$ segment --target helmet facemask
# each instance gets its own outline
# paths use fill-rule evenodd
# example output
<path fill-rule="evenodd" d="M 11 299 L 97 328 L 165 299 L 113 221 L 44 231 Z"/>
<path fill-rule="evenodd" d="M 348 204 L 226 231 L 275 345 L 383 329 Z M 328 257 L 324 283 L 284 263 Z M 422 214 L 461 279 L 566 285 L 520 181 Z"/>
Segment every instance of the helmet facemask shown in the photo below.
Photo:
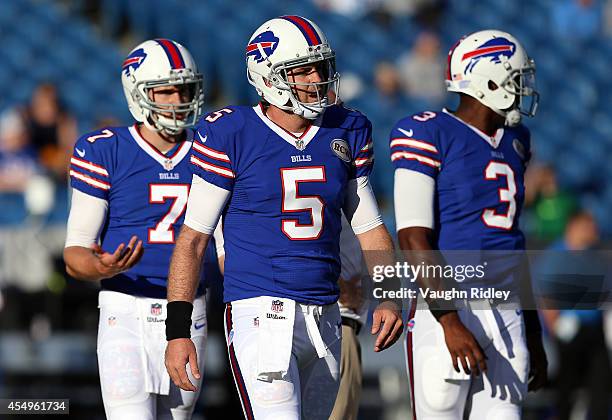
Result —
<path fill-rule="evenodd" d="M 141 81 L 136 83 L 133 91 L 134 99 L 142 108 L 147 116 L 144 122 L 148 128 L 154 131 L 160 131 L 172 136 L 179 134 L 186 128 L 194 126 L 202 112 L 204 100 L 202 74 L 184 70 L 172 71 L 169 78 Z M 161 87 L 179 86 L 181 96 L 187 98 L 180 103 L 161 103 L 153 100 L 153 89 Z"/>
<path fill-rule="evenodd" d="M 271 68 L 271 72 L 279 78 L 281 82 L 277 87 L 280 89 L 288 91 L 290 100 L 294 107 L 301 108 L 316 114 L 322 113 L 324 109 L 337 103 L 337 97 L 339 86 L 339 75 L 335 67 L 335 55 L 332 51 L 320 52 L 313 51 L 313 54 L 306 59 L 299 59 L 287 61 L 279 63 Z M 296 77 L 294 73 L 300 68 L 310 66 L 314 66 L 314 70 L 317 71 L 321 78 L 321 82 L 299 82 L 295 81 Z M 311 101 L 300 100 L 300 93 L 307 93 L 310 98 L 314 92 L 317 97 L 312 97 Z M 329 100 L 328 94 L 331 90 L 335 91 L 336 95 L 333 101 Z"/>
<path fill-rule="evenodd" d="M 271 65 L 269 74 L 260 76 L 269 84 L 280 91 L 286 93 L 287 103 L 281 104 L 272 102 L 275 106 L 302 116 L 308 119 L 315 119 L 328 107 L 337 104 L 339 95 L 339 82 L 340 76 L 335 67 L 335 53 L 325 44 L 311 47 L 307 56 L 281 62 Z M 294 71 L 302 67 L 314 65 L 321 78 L 321 82 L 301 82 L 295 81 Z M 300 93 L 317 93 L 311 100 L 300 100 Z M 334 91 L 333 101 L 328 95 L 330 91 Z M 268 99 L 265 94 L 263 99 Z M 251 74 L 248 79 L 252 80 Z"/>
<path fill-rule="evenodd" d="M 532 117 L 536 114 L 539 101 L 539 94 L 536 90 L 535 77 L 535 64 L 533 59 L 530 59 L 528 65 L 519 69 L 512 69 L 502 83 L 502 87 L 508 92 L 515 95 L 515 103 L 511 109 L 519 111 L 521 115 Z"/>

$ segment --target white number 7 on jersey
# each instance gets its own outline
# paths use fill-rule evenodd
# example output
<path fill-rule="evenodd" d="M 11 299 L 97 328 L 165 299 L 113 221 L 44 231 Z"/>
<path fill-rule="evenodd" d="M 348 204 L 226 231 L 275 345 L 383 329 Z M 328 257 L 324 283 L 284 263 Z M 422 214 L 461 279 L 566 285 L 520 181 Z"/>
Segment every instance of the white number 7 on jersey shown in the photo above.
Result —
<path fill-rule="evenodd" d="M 323 226 L 323 213 L 325 205 L 322 199 L 318 196 L 299 196 L 297 191 L 299 182 L 326 182 L 325 169 L 322 165 L 312 167 L 290 168 L 281 168 L 282 190 L 282 213 L 310 211 L 312 220 L 311 224 L 305 225 L 299 224 L 298 219 L 283 219 L 281 223 L 281 228 L 284 234 L 289 238 L 293 240 L 314 240 L 319 238 L 321 234 Z"/>
<path fill-rule="evenodd" d="M 168 198 L 174 200 L 168 212 L 162 217 L 154 228 L 149 228 L 148 233 L 148 243 L 164 243 L 166 244 L 174 243 L 174 229 L 173 225 L 184 212 L 186 207 L 189 191 L 189 184 L 150 184 L 149 202 L 156 204 L 165 203 Z"/>

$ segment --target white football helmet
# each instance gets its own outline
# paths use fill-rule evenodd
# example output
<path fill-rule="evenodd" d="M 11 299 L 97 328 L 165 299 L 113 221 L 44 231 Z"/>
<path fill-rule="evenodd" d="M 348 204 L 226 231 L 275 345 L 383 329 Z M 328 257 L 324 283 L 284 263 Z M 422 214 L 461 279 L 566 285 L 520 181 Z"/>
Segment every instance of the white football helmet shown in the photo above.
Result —
<path fill-rule="evenodd" d="M 522 115 L 535 116 L 539 99 L 539 95 L 535 88 L 535 61 L 529 58 L 525 50 L 515 37 L 508 33 L 496 30 L 483 30 L 463 37 L 449 52 L 446 80 L 447 90 L 451 92 L 463 93 L 473 97 L 486 106 L 505 118 L 508 125 L 515 125 L 519 123 Z"/>
<path fill-rule="evenodd" d="M 153 131 L 163 131 L 170 135 L 176 135 L 186 128 L 194 125 L 202 112 L 204 97 L 202 84 L 203 78 L 202 74 L 198 72 L 195 61 L 187 49 L 179 43 L 166 39 L 157 39 L 143 42 L 134 48 L 123 62 L 122 69 L 122 83 L 130 111 L 135 119 Z M 178 104 L 166 104 L 153 101 L 151 91 L 155 87 L 184 85 L 188 89 L 189 99 L 185 102 Z"/>
<path fill-rule="evenodd" d="M 246 49 L 247 78 L 264 100 L 277 107 L 309 119 L 315 119 L 328 107 L 337 103 L 339 92 L 339 75 L 335 69 L 335 53 L 331 48 L 325 36 L 319 27 L 309 20 L 298 16 L 284 16 L 267 21 L 259 27 L 251 37 Z M 323 81 L 314 83 L 299 83 L 290 81 L 287 74 L 288 70 L 315 63 L 320 63 L 319 73 Z M 303 102 L 298 99 L 297 88 L 307 89 L 312 86 L 316 88 L 317 98 L 315 102 Z M 330 90 L 334 90 L 333 101 L 328 96 Z"/>

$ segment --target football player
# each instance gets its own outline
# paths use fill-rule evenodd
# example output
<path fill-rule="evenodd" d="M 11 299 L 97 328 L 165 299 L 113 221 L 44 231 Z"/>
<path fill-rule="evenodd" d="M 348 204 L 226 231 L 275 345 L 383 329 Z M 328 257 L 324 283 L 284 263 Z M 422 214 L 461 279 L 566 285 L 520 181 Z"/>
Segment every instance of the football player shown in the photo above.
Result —
<path fill-rule="evenodd" d="M 430 264 L 440 264 L 442 260 L 429 250 L 502 250 L 509 255 L 485 272 L 486 279 L 494 278 L 499 289 L 526 292 L 523 284 L 525 269 L 523 259 L 511 257 L 513 251 L 524 250 L 525 240 L 518 223 L 524 195 L 523 181 L 525 168 L 530 156 L 530 137 L 528 129 L 520 123 L 521 115 L 534 116 L 539 96 L 535 90 L 535 65 L 519 42 L 510 34 L 495 30 L 485 30 L 463 37 L 448 53 L 447 90 L 461 95 L 457 111 L 422 112 L 400 120 L 390 134 L 391 159 L 395 167 L 395 210 L 400 246 L 413 261 L 420 255 Z M 489 300 L 471 301 L 464 307 L 446 307 L 442 300 L 427 298 L 428 310 L 417 310 L 414 301 L 410 314 L 407 338 L 407 357 L 412 391 L 411 395 L 415 419 L 519 419 L 522 402 L 528 390 L 541 388 L 546 379 L 546 358 L 542 346 L 540 325 L 536 311 L 520 311 Z M 424 276 L 417 280 L 433 290 L 445 289 L 443 280 Z"/>
<path fill-rule="evenodd" d="M 226 251 L 224 287 L 227 345 L 236 384 L 246 419 L 326 419 L 332 411 L 338 387 L 341 328 L 337 282 L 340 273 L 339 244 L 342 209 L 350 221 L 363 249 L 392 251 L 392 241 L 382 221 L 369 181 L 373 158 L 370 122 L 361 113 L 339 106 L 328 95 L 331 90 L 337 92 L 339 76 L 335 69 L 335 55 L 321 29 L 311 21 L 298 16 L 284 16 L 267 21 L 255 31 L 246 48 L 247 77 L 263 100 L 254 107 L 231 106 L 212 113 L 200 121 L 191 159 L 195 171 L 185 221 L 173 255 L 169 277 L 166 364 L 174 382 L 184 389 L 195 389 L 184 370 L 187 361 L 193 373 L 197 373 L 195 345 L 189 340 L 192 306 L 202 253 L 221 213 Z M 386 300 L 374 311 L 372 334 L 378 334 L 374 349 L 379 352 L 391 345 L 401 334 L 402 326 L 398 305 Z"/>
<path fill-rule="evenodd" d="M 137 124 L 127 127 L 109 127 L 84 135 L 76 142 L 70 162 L 70 174 L 73 191 L 64 254 L 67 272 L 74 278 L 102 283 L 99 298 L 100 313 L 97 350 L 102 393 L 106 414 L 109 419 L 153 419 L 157 417 L 187 419 L 191 417 L 199 393 L 183 391 L 171 384 L 163 363 L 163 352 L 165 348 L 164 323 L 166 315 L 166 281 L 170 257 L 179 228 L 183 221 L 192 176 L 189 164 L 193 135 L 192 127 L 200 116 L 203 104 L 202 78 L 191 55 L 185 47 L 167 38 L 144 41 L 132 51 L 123 62 L 121 79 L 128 105 Z M 203 280 L 198 276 L 194 304 L 194 320 L 191 331 L 201 368 L 207 331 Z"/>

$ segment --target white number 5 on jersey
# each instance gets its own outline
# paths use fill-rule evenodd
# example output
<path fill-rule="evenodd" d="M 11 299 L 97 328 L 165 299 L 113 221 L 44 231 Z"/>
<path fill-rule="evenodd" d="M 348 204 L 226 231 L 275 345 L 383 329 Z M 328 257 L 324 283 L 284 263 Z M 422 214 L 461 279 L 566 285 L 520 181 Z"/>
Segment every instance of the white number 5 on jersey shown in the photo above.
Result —
<path fill-rule="evenodd" d="M 289 238 L 293 240 L 314 240 L 320 237 L 323 227 L 323 213 L 325 205 L 322 199 L 318 196 L 300 196 L 298 193 L 298 186 L 300 182 L 326 182 L 325 169 L 323 166 L 288 168 L 281 168 L 282 190 L 282 213 L 311 211 L 312 224 L 299 224 L 298 219 L 283 219 L 281 223 L 281 227 L 284 234 Z"/>
<path fill-rule="evenodd" d="M 507 184 L 507 188 L 499 188 L 499 200 L 502 202 L 508 202 L 508 209 L 505 215 L 496 214 L 495 209 L 485 209 L 482 214 L 483 221 L 487 226 L 499 228 L 508 230 L 512 228 L 516 211 L 516 202 L 515 197 L 517 190 L 514 173 L 512 169 L 508 164 L 494 161 L 490 161 L 485 170 L 485 179 L 490 180 L 497 180 L 500 175 L 506 177 Z"/>
<path fill-rule="evenodd" d="M 189 192 L 189 184 L 150 184 L 149 202 L 153 204 L 159 204 L 164 203 L 169 199 L 174 200 L 169 210 L 158 222 L 155 228 L 149 228 L 148 233 L 148 243 L 174 243 L 174 225 L 176 222 L 185 211 Z"/>

